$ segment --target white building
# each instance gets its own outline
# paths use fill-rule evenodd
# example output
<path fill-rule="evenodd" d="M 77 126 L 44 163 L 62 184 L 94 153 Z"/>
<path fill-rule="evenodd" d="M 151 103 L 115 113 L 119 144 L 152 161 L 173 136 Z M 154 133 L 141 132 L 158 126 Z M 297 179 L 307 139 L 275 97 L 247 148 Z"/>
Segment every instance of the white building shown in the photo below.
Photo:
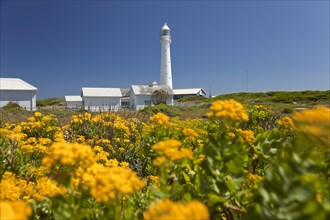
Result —
<path fill-rule="evenodd" d="M 120 89 L 122 94 L 121 103 L 121 108 L 126 109 L 132 108 L 131 107 L 130 100 L 129 91 L 130 93 L 130 88 L 122 88 Z"/>
<path fill-rule="evenodd" d="M 178 99 L 185 98 L 192 96 L 201 96 L 206 97 L 207 94 L 204 89 L 200 88 L 193 88 L 189 89 L 173 89 L 174 96 L 174 100 Z"/>
<path fill-rule="evenodd" d="M 129 89 L 109 88 L 82 88 L 81 96 L 82 98 L 82 104 L 85 110 L 92 111 L 98 111 L 102 112 L 107 111 L 117 111 L 121 108 L 129 108 L 137 110 L 140 110 L 147 106 L 153 105 L 153 93 L 158 90 L 165 90 L 168 95 L 166 102 L 169 105 L 173 105 L 173 98 L 181 98 L 194 95 L 199 96 L 206 96 L 206 92 L 202 88 L 180 89 L 173 90 L 172 80 L 171 59 L 170 49 L 171 39 L 170 30 L 166 22 L 162 27 L 160 32 L 161 52 L 160 81 L 159 86 L 155 82 L 148 85 L 132 85 Z"/>
<path fill-rule="evenodd" d="M 81 96 L 65 96 L 66 108 L 69 109 L 81 109 L 83 105 L 82 98 Z"/>
<path fill-rule="evenodd" d="M 160 90 L 164 90 L 167 92 L 168 96 L 166 102 L 166 104 L 171 105 L 173 105 L 173 92 L 169 85 L 158 85 L 154 83 L 149 84 L 151 85 L 132 85 L 130 89 L 129 93 L 131 108 L 136 110 L 140 110 L 145 108 L 146 106 L 150 106 L 154 105 L 152 100 L 152 96 L 155 91 Z"/>
<path fill-rule="evenodd" d="M 18 104 L 18 105 L 27 110 L 33 111 L 36 110 L 36 98 L 37 88 L 22 80 L 18 78 L 0 78 L 0 107 L 2 107 L 6 105 L 10 102 Z"/>
<path fill-rule="evenodd" d="M 120 88 L 89 88 L 83 87 L 81 93 L 82 100 L 84 109 L 89 111 L 96 112 L 100 112 L 117 111 L 120 109 L 121 105 L 121 100 L 122 94 Z"/>

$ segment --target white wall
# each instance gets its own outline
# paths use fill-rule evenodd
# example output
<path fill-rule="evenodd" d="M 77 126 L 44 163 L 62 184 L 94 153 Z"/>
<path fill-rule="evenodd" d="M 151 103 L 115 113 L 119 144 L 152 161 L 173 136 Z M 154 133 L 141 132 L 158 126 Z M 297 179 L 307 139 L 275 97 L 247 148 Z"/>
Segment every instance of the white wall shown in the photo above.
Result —
<path fill-rule="evenodd" d="M 100 112 L 117 111 L 120 109 L 121 103 L 121 97 L 83 97 L 83 101 L 84 109 L 89 111 L 96 112 Z"/>
<path fill-rule="evenodd" d="M 66 101 L 66 108 L 70 109 L 74 109 L 81 108 L 82 106 L 82 101 Z"/>
<path fill-rule="evenodd" d="M 23 108 L 27 110 L 35 111 L 36 109 L 36 91 L 32 91 L 8 90 L 1 90 L 0 93 L 0 107 L 2 107 L 6 105 L 10 102 L 11 102 L 15 103 L 19 105 Z"/>
<path fill-rule="evenodd" d="M 152 104 L 151 100 L 151 96 L 149 95 L 138 95 L 137 97 L 136 95 L 135 109 L 138 110 L 144 109 L 147 106 L 145 102 L 146 101 L 150 102 L 150 106 Z"/>
<path fill-rule="evenodd" d="M 131 98 L 131 107 L 136 110 L 140 110 L 144 109 L 147 105 L 146 106 L 145 101 L 150 101 L 151 105 L 153 105 L 152 101 L 151 100 L 151 95 L 139 95 L 137 96 L 133 93 L 132 92 L 130 96 Z M 173 105 L 173 96 L 172 96 L 168 98 L 166 102 L 167 105 Z"/>
<path fill-rule="evenodd" d="M 166 100 L 166 104 L 169 105 L 173 106 L 173 96 L 171 96 Z"/>

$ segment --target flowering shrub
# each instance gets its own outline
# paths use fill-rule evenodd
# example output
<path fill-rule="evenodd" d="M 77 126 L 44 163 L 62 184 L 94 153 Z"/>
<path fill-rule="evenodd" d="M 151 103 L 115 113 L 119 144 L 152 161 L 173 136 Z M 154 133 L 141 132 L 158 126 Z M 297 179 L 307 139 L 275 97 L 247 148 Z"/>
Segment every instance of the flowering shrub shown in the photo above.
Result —
<path fill-rule="evenodd" d="M 202 203 L 201 202 L 192 200 L 192 201 L 184 203 L 176 202 L 172 202 L 171 200 L 165 199 L 163 200 L 151 205 L 151 206 L 148 210 L 144 212 L 144 219 L 148 220 L 149 219 L 174 219 L 172 220 L 179 219 L 177 220 L 186 219 L 198 220 L 209 219 L 209 216 L 207 207 Z"/>
<path fill-rule="evenodd" d="M 12 124 L 1 122 L 0 135 L 0 219 L 7 219 L 254 219 L 327 219 L 330 214 L 329 188 L 330 152 L 329 148 L 330 118 L 329 108 L 322 106 L 280 118 L 271 111 L 261 106 L 255 106 L 248 110 L 240 103 L 234 100 L 221 100 L 213 103 L 205 119 L 186 119 L 172 118 L 162 113 L 153 114 L 149 120 L 143 121 L 137 118 L 126 118 L 116 113 L 106 113 L 96 114 L 84 113 L 73 116 L 70 124 L 60 126 L 53 115 L 44 115 L 38 112 L 21 124 Z"/>

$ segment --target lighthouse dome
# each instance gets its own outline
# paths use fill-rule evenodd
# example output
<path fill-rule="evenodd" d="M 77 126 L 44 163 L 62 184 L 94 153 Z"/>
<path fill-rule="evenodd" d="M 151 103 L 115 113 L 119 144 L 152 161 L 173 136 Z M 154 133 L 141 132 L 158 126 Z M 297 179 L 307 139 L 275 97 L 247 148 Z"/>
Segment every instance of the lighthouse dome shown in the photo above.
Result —
<path fill-rule="evenodd" d="M 165 23 L 162 28 L 162 30 L 170 30 L 170 29 L 167 24 L 168 23 Z"/>
<path fill-rule="evenodd" d="M 161 36 L 170 36 L 170 29 L 167 24 L 166 22 L 161 29 Z"/>

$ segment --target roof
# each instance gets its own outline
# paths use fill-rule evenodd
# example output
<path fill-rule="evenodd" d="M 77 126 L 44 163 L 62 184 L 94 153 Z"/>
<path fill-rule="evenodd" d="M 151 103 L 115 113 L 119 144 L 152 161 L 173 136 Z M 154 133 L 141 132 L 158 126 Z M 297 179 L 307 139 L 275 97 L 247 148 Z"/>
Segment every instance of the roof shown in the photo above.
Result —
<path fill-rule="evenodd" d="M 122 94 L 120 88 L 91 88 L 83 87 L 82 90 L 82 96 L 85 97 L 122 97 Z"/>
<path fill-rule="evenodd" d="M 202 89 L 202 91 L 205 95 L 207 93 L 201 88 L 191 88 L 187 89 L 173 89 L 173 90 L 174 95 L 178 95 L 193 94 L 198 94 Z"/>
<path fill-rule="evenodd" d="M 166 22 L 161 29 L 164 30 L 170 30 Z"/>
<path fill-rule="evenodd" d="M 17 78 L 0 78 L 0 90 L 12 90 L 33 91 L 37 91 L 37 88 L 26 82 L 21 79 Z"/>
<path fill-rule="evenodd" d="M 129 90 L 131 89 L 127 88 L 120 88 L 121 92 L 123 97 L 125 97 L 129 96 Z"/>
<path fill-rule="evenodd" d="M 65 96 L 65 101 L 68 102 L 82 102 L 82 97 L 80 96 Z"/>
<path fill-rule="evenodd" d="M 131 88 L 135 95 L 152 95 L 152 94 L 154 91 L 162 89 L 168 92 L 169 95 L 173 95 L 173 91 L 170 86 L 164 85 L 151 85 L 153 86 L 147 85 L 132 85 Z"/>

